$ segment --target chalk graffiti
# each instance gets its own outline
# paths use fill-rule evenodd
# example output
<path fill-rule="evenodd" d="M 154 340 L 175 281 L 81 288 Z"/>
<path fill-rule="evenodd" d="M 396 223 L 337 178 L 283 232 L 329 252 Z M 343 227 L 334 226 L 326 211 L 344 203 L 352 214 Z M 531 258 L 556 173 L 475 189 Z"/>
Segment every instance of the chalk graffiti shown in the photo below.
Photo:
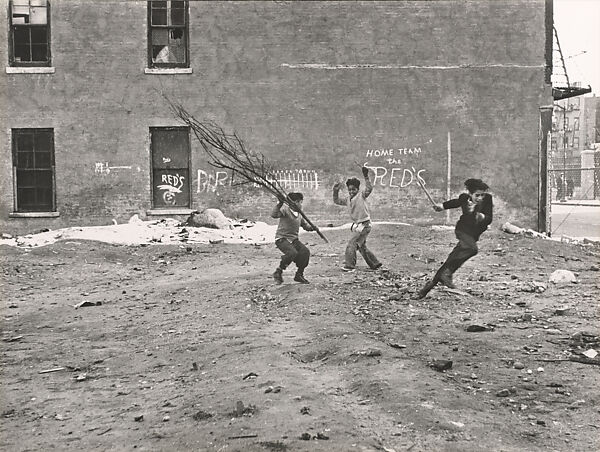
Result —
<path fill-rule="evenodd" d="M 414 183 L 420 182 L 425 185 L 426 183 L 422 175 L 427 170 L 423 169 L 418 170 L 414 167 L 408 168 L 393 167 L 395 168 L 388 168 L 381 166 L 372 166 L 365 163 L 364 165 L 372 170 L 375 174 L 373 183 L 375 186 L 378 182 L 382 186 L 388 186 L 392 188 L 404 188 Z"/>
<path fill-rule="evenodd" d="M 203 170 L 198 169 L 197 174 L 197 193 L 208 192 L 215 192 L 219 186 L 231 185 L 232 181 L 227 172 L 223 171 L 216 171 L 213 173 L 209 173 Z"/>
<path fill-rule="evenodd" d="M 422 153 L 425 147 L 427 151 L 426 146 L 434 141 L 430 139 L 420 145 L 418 145 L 403 147 L 391 147 L 371 149 L 367 149 L 365 153 L 365 158 L 382 158 L 390 165 L 398 165 L 402 164 L 401 158 L 406 157 L 410 158 L 419 157 Z"/>
<path fill-rule="evenodd" d="M 272 173 L 272 177 L 266 178 L 271 181 L 277 181 L 280 185 L 286 189 L 295 189 L 299 188 L 308 189 L 317 189 L 320 184 L 318 173 L 312 170 L 277 170 Z M 216 192 L 218 187 L 235 185 L 235 180 L 232 179 L 229 173 L 222 171 L 209 172 L 202 170 L 197 170 L 197 193 L 208 192 Z M 253 184 L 253 186 L 258 187 L 258 184 Z"/>
<path fill-rule="evenodd" d="M 106 175 L 110 174 L 112 172 L 111 171 L 123 169 L 127 169 L 131 170 L 133 166 L 110 166 L 108 162 L 97 162 L 96 161 L 94 170 L 95 174 Z M 135 167 L 138 172 L 140 171 L 140 167 Z"/>
<path fill-rule="evenodd" d="M 158 189 L 163 191 L 161 196 L 163 200 L 166 205 L 176 205 L 176 196 L 178 193 L 182 193 L 182 189 L 184 185 L 185 177 L 180 175 L 178 174 L 162 174 L 161 179 L 162 184 L 156 186 Z"/>

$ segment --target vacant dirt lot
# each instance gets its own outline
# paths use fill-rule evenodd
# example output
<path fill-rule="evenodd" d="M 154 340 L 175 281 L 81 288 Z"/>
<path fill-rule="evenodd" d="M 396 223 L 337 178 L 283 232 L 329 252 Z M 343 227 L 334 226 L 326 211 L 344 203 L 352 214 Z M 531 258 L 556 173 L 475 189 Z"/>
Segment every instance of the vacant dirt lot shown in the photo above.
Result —
<path fill-rule="evenodd" d="M 329 245 L 311 233 L 301 236 L 313 252 L 305 286 L 293 283 L 290 269 L 282 286 L 274 285 L 270 276 L 280 257 L 274 245 L 188 245 L 116 246 L 86 241 L 66 241 L 30 250 L 2 246 L 1 448 L 10 451 L 75 450 L 355 451 L 588 451 L 600 449 L 600 366 L 590 350 L 599 350 L 599 247 L 572 245 L 506 234 L 496 229 L 483 235 L 480 253 L 455 276 L 459 292 L 436 288 L 425 300 L 413 300 L 414 292 L 444 259 L 454 243 L 453 231 L 410 226 L 376 225 L 369 244 L 390 271 L 342 273 L 339 266 L 348 231 L 328 231 Z M 555 269 L 571 270 L 579 277 L 576 284 L 552 285 L 547 280 Z M 453 361 L 448 370 L 435 370 L 445 364 L 439 360 Z M 83 301 L 94 305 L 74 307 Z"/>

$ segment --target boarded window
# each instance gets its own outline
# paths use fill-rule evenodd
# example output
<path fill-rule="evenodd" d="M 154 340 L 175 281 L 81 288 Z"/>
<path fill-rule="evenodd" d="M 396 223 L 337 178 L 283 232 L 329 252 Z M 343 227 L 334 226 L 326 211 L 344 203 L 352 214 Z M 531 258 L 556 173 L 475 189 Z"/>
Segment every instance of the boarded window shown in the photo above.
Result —
<path fill-rule="evenodd" d="M 54 154 L 54 142 L 53 129 L 12 129 L 12 140 L 15 195 L 15 211 L 20 212 L 50 212 L 55 211 Z"/>
<path fill-rule="evenodd" d="M 50 66 L 50 27 L 49 14 L 50 6 L 48 0 L 10 0 L 9 5 L 10 28 L 9 47 L 9 60 L 11 66 Z"/>
<path fill-rule="evenodd" d="M 158 1 L 148 1 L 148 41 L 149 67 L 157 68 L 164 67 L 189 67 L 188 22 L 188 2 L 180 0 Z"/>
<path fill-rule="evenodd" d="M 153 208 L 190 207 L 190 187 L 189 172 L 190 150 L 189 129 L 185 127 L 167 127 L 165 128 L 151 128 L 151 153 L 153 173 L 152 177 L 153 199 Z"/>

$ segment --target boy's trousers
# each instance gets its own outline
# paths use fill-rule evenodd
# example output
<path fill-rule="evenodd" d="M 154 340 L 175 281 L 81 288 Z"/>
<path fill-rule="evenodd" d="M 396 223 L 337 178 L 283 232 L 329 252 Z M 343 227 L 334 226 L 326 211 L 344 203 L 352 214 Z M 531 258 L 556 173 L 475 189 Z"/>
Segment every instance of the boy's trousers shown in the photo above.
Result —
<path fill-rule="evenodd" d="M 367 248 L 366 241 L 371 229 L 372 229 L 369 222 L 361 231 L 353 230 L 352 235 L 347 245 L 345 252 L 345 262 L 344 266 L 347 268 L 355 268 L 357 259 L 356 253 L 357 249 L 361 254 L 369 267 L 374 268 L 378 267 L 380 263 L 375 255 Z"/>
<path fill-rule="evenodd" d="M 459 242 L 451 252 L 443 265 L 439 269 L 434 277 L 434 281 L 439 281 L 442 274 L 446 269 L 451 273 L 453 273 L 465 263 L 469 259 L 478 253 L 477 240 L 473 237 L 466 233 L 461 231 L 456 231 L 455 234 Z"/>
<path fill-rule="evenodd" d="M 283 253 L 279 267 L 284 270 L 293 262 L 295 263 L 298 269 L 298 273 L 302 274 L 303 271 L 309 263 L 310 251 L 298 238 L 291 242 L 284 238 L 280 238 L 275 243 L 278 249 Z"/>

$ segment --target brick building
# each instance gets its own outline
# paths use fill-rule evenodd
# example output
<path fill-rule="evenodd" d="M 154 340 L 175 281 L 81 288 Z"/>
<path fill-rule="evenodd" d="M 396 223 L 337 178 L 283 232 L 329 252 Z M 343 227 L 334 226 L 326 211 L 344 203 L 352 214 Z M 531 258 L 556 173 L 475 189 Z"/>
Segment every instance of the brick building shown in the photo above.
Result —
<path fill-rule="evenodd" d="M 86 0 L 3 0 L 0 58 L 7 66 L 1 77 L 2 97 L 0 224 L 8 232 L 126 220 L 132 215 L 172 215 L 215 206 L 231 216 L 260 217 L 273 203 L 259 188 L 231 186 L 231 175 L 208 166 L 198 141 L 173 117 L 162 95 L 180 102 L 197 119 L 211 119 L 228 131 L 236 131 L 250 149 L 263 153 L 278 168 L 281 181 L 306 193 L 305 208 L 320 218 L 336 218 L 341 213 L 330 201 L 330 187 L 337 179 L 358 174 L 357 161 L 373 167 L 377 176 L 373 201 L 379 218 L 414 218 L 430 211 L 415 181 L 419 176 L 437 197 L 446 196 L 448 135 L 451 139 L 451 191 L 460 191 L 465 177 L 481 177 L 488 181 L 501 205 L 535 223 L 538 183 L 539 107 L 551 104 L 552 5 L 551 0 L 324 2 L 268 1 L 251 2 Z"/>

